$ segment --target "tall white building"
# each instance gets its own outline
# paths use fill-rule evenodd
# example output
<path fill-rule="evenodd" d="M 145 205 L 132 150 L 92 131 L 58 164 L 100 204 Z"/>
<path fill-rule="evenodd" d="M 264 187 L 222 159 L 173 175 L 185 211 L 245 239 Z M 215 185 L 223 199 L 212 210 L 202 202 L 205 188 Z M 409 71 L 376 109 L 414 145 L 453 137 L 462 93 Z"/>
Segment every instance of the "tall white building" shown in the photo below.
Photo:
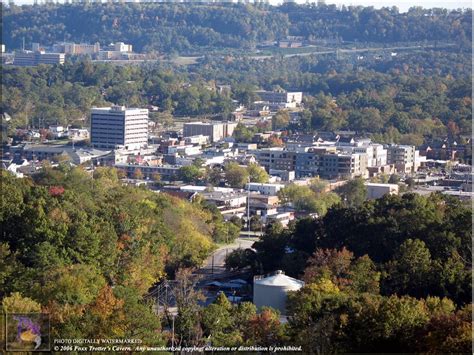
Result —
<path fill-rule="evenodd" d="M 91 112 L 91 144 L 93 147 L 110 149 L 123 148 L 130 150 L 139 149 L 147 145 L 148 135 L 148 109 L 132 108 L 126 108 L 123 106 L 113 106 L 104 108 L 94 108 Z"/>

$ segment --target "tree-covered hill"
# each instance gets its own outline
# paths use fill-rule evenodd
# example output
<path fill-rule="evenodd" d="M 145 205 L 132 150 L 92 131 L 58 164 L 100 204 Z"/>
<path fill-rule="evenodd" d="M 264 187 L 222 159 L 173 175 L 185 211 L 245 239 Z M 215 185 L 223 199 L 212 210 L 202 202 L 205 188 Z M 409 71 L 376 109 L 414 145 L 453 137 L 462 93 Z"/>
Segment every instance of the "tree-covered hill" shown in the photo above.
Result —
<path fill-rule="evenodd" d="M 165 194 L 157 194 L 149 190 L 120 185 L 116 169 L 98 168 L 92 177 L 82 169 L 61 165 L 59 169 L 53 169 L 45 165 L 43 171 L 32 180 L 16 178 L 3 170 L 1 174 L 2 190 L 4 194 L 0 207 L 0 222 L 2 226 L 2 236 L 0 242 L 0 298 L 4 310 L 11 312 L 32 312 L 42 310 L 51 314 L 52 336 L 60 338 L 84 338 L 101 335 L 107 338 L 140 336 L 152 343 L 160 343 L 162 336 L 159 332 L 160 322 L 144 299 L 152 285 L 166 277 L 172 277 L 178 269 L 199 266 L 214 247 L 213 240 L 220 221 L 212 212 L 198 204 L 191 204 Z"/>
<path fill-rule="evenodd" d="M 375 9 L 371 7 L 343 7 L 287 4 L 281 7 L 221 4 L 208 5 L 198 4 L 147 4 L 80 4 L 36 6 L 2 6 L 3 20 L 3 43 L 10 49 L 20 48 L 23 36 L 27 44 L 37 41 L 47 46 L 62 40 L 107 44 L 116 41 L 131 43 L 137 51 L 158 51 L 163 53 L 178 52 L 182 53 L 201 52 L 205 50 L 226 48 L 243 49 L 252 48 L 261 41 L 282 39 L 288 35 L 301 36 L 310 39 L 328 38 L 347 41 L 388 43 L 410 41 L 450 41 L 461 45 L 471 43 L 471 11 L 424 10 L 420 8 L 413 8 L 407 13 L 401 13 L 395 8 Z"/>
<path fill-rule="evenodd" d="M 200 47 L 225 48 L 246 48 L 253 45 L 258 41 L 275 39 L 286 35 L 289 26 L 287 16 L 278 12 L 246 6 L 214 6 L 167 4 L 93 4 L 89 5 L 32 6 L 14 7 L 4 10 L 4 34 L 9 34 L 3 39 L 8 48 L 19 48 L 24 36 L 27 42 L 39 42 L 46 45 L 65 40 L 106 44 L 117 41 L 122 41 L 133 44 L 136 51 L 155 51 L 166 52 L 174 51 L 185 52 Z"/>

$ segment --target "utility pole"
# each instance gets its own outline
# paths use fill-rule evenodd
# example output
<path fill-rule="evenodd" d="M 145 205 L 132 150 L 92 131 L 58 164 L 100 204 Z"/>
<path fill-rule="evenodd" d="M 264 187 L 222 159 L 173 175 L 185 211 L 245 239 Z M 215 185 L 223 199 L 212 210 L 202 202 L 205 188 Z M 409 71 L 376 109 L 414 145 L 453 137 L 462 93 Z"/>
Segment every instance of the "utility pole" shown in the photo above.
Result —
<path fill-rule="evenodd" d="M 174 348 L 175 334 L 175 316 L 173 313 L 172 318 L 172 341 L 171 345 L 172 343 L 172 348 Z"/>
<path fill-rule="evenodd" d="M 211 274 L 213 274 L 214 268 L 214 254 L 212 255 L 211 268 Z"/>
<path fill-rule="evenodd" d="M 247 206 L 247 224 L 248 232 L 247 237 L 250 237 L 250 175 L 248 178 L 248 183 L 247 187 L 248 189 Z"/>

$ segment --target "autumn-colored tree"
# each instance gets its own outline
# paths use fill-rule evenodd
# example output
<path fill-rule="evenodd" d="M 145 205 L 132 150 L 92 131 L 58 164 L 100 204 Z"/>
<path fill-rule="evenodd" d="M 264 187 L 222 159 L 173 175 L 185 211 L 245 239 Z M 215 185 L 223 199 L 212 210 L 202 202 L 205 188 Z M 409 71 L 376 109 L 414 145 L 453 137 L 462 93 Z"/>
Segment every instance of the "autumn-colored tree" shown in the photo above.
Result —
<path fill-rule="evenodd" d="M 264 346 L 276 346 L 281 345 L 285 342 L 286 338 L 284 333 L 284 329 L 279 319 L 279 313 L 270 308 L 263 308 L 261 313 L 253 316 L 248 322 L 247 328 L 244 331 L 244 337 L 248 344 Z"/>
<path fill-rule="evenodd" d="M 138 168 L 136 169 L 135 170 L 133 174 L 133 178 L 136 179 L 140 180 L 144 178 L 144 175 L 142 171 L 140 171 L 142 170 Z"/>

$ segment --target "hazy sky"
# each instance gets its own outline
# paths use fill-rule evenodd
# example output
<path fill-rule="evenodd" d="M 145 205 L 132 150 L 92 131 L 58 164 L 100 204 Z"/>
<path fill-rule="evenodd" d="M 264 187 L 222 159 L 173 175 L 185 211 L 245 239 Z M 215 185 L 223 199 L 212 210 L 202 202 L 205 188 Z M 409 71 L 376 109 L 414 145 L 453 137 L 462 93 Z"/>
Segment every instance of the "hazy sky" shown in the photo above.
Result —
<path fill-rule="evenodd" d="M 472 0 L 416 0 L 418 1 L 410 0 L 326 0 L 326 4 L 335 4 L 373 6 L 377 8 L 386 7 L 397 6 L 402 12 L 413 6 L 421 6 L 427 8 L 431 8 L 438 7 L 451 9 L 464 8 L 472 8 Z M 34 0 L 14 0 L 16 4 L 32 4 Z M 277 4 L 282 2 L 282 0 L 269 0 L 273 4 Z M 307 2 L 304 0 L 295 0 L 299 3 Z M 310 0 L 310 2 L 316 2 L 316 0 Z"/>

